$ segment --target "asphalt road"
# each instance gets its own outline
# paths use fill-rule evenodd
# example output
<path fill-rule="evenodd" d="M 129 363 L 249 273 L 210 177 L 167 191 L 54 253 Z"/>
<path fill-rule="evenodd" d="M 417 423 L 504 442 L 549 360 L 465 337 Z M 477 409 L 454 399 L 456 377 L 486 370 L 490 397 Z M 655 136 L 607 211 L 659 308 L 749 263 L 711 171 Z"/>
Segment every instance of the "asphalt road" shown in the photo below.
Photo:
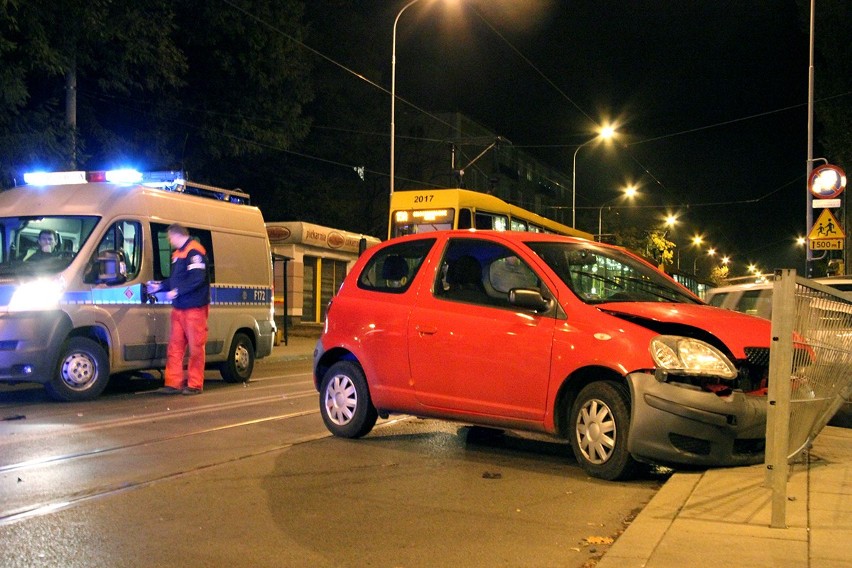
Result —
<path fill-rule="evenodd" d="M 574 461 L 567 444 L 511 433 L 500 434 L 459 424 L 392 416 L 361 441 L 330 438 L 319 415 L 308 361 L 258 361 L 253 380 L 246 385 L 226 384 L 210 373 L 203 396 L 192 397 L 155 395 L 159 380 L 134 380 L 126 390 L 112 390 L 94 402 L 61 404 L 49 401 L 38 386 L 0 386 L 0 567 L 293 566 L 329 567 L 534 566 L 591 567 L 661 486 L 668 473 L 656 471 L 632 482 L 614 483 L 588 478 Z"/>

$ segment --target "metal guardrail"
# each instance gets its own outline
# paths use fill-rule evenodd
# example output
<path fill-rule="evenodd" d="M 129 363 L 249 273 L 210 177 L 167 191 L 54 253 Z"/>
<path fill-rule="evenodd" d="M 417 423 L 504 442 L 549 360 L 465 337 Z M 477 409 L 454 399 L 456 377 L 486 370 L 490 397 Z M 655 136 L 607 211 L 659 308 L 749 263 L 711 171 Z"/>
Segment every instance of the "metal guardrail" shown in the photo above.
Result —
<path fill-rule="evenodd" d="M 852 301 L 836 290 L 797 276 L 795 270 L 786 269 L 775 271 L 772 301 L 772 316 L 765 465 L 767 469 L 766 485 L 772 487 L 772 528 L 786 528 L 786 486 L 789 474 L 789 463 L 810 448 L 815 438 L 837 411 L 852 394 Z"/>

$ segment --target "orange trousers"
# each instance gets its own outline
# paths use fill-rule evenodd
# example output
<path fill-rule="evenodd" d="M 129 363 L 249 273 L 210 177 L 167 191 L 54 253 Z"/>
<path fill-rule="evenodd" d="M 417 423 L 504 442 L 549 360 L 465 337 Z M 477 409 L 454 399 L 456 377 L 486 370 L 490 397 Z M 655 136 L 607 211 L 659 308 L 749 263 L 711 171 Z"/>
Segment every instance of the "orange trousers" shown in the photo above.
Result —
<path fill-rule="evenodd" d="M 171 387 L 179 389 L 186 387 L 202 389 L 204 381 L 205 361 L 205 349 L 208 333 L 208 323 L 209 305 L 195 308 L 179 309 L 172 309 L 170 319 L 170 335 L 167 350 L 167 357 L 165 373 L 165 385 Z M 183 364 L 188 347 L 189 355 L 186 380 L 184 379 Z"/>

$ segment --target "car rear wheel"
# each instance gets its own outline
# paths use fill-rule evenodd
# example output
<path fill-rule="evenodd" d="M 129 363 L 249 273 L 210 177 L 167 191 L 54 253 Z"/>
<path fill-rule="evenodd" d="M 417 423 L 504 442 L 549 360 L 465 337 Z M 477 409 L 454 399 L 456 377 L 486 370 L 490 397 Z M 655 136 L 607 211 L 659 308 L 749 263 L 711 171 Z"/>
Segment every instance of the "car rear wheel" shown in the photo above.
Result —
<path fill-rule="evenodd" d="M 245 333 L 236 333 L 233 339 L 229 352 L 227 360 L 220 365 L 220 373 L 224 381 L 229 383 L 248 382 L 254 369 L 255 353 L 254 346 L 250 338 Z"/>
<path fill-rule="evenodd" d="M 627 447 L 630 414 L 628 389 L 622 384 L 610 381 L 601 381 L 591 383 L 582 389 L 574 403 L 570 414 L 571 434 L 571 444 L 576 458 L 585 471 L 594 477 L 610 480 L 624 479 L 632 476 L 636 471 L 638 464 L 628 452 Z"/>
<path fill-rule="evenodd" d="M 371 400 L 366 379 L 360 365 L 349 361 L 341 361 L 331 366 L 323 377 L 320 390 L 320 405 L 323 421 L 330 432 L 336 436 L 348 438 L 359 438 L 370 432 L 377 421 L 378 413 Z"/>

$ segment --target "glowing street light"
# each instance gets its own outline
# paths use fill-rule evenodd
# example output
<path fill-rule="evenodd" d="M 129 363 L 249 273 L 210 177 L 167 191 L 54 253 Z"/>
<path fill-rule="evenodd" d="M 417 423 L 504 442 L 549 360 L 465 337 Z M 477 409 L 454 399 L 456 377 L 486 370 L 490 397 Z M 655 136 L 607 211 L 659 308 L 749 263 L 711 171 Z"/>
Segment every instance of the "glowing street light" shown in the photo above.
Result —
<path fill-rule="evenodd" d="M 632 199 L 637 195 L 638 191 L 635 185 L 630 185 L 624 189 L 623 195 L 619 195 L 601 205 L 599 209 L 598 230 L 598 241 L 602 241 L 602 211 L 604 207 L 617 200 L 623 198 Z"/>
<path fill-rule="evenodd" d="M 611 126 L 603 126 L 596 136 L 577 147 L 573 155 L 572 176 L 572 205 L 571 209 L 572 213 L 572 228 L 576 228 L 576 161 L 577 155 L 580 149 L 595 141 L 611 139 L 615 134 L 615 129 Z"/>
<path fill-rule="evenodd" d="M 692 241 L 696 246 L 700 246 L 703 242 L 703 237 L 699 236 L 695 236 Z M 706 252 L 707 256 L 714 257 L 717 253 L 716 248 L 710 247 Z M 697 276 L 697 264 L 698 256 L 696 255 L 693 261 L 693 274 Z"/>

